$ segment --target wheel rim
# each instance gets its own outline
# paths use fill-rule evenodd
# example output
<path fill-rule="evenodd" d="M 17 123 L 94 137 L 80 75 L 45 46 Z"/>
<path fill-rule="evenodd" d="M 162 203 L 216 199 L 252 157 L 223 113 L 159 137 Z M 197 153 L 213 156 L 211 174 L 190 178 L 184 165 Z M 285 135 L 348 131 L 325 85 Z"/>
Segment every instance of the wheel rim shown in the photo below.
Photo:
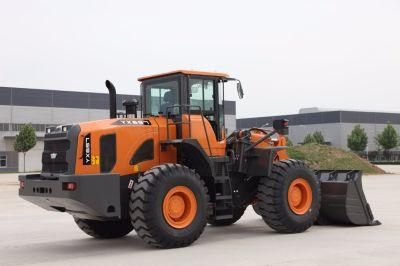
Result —
<path fill-rule="evenodd" d="M 163 203 L 163 215 L 167 223 L 171 226 L 175 228 L 180 229 L 184 228 L 191 224 L 195 217 L 197 212 L 197 201 L 195 196 L 193 192 L 188 187 L 184 186 L 176 186 L 169 190 L 164 198 Z"/>
<path fill-rule="evenodd" d="M 290 185 L 289 187 L 288 194 L 288 200 L 289 206 L 292 212 L 296 214 L 301 215 L 305 214 L 310 209 L 312 202 L 312 191 L 310 186 L 307 180 L 303 179 L 305 178 L 297 177 L 299 178 L 294 179 Z"/>

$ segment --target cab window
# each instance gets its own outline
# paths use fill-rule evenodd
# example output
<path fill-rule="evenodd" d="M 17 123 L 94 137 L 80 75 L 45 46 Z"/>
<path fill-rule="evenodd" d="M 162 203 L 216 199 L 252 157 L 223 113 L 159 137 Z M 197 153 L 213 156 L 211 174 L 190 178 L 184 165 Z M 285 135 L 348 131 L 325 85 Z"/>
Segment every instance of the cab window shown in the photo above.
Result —
<path fill-rule="evenodd" d="M 150 84 L 145 87 L 145 93 L 146 103 L 145 116 L 162 114 L 167 115 L 167 108 L 178 104 L 179 100 L 179 96 L 178 89 L 179 84 L 178 81 L 169 81 L 167 82 L 163 82 Z"/>
<path fill-rule="evenodd" d="M 207 113 L 211 114 L 210 113 L 214 111 L 214 84 L 213 80 L 195 79 L 190 79 L 189 86 L 190 92 L 189 90 L 190 98 L 190 105 L 200 106 L 203 112 Z"/>
<path fill-rule="evenodd" d="M 214 82 L 209 80 L 205 80 L 204 83 L 204 110 L 209 111 L 213 111 L 214 109 Z"/>
<path fill-rule="evenodd" d="M 200 106 L 202 110 L 202 113 L 209 122 L 218 140 L 222 139 L 221 138 L 220 130 L 218 130 L 218 123 L 220 123 L 216 117 L 218 115 L 215 111 L 215 102 L 214 100 L 216 91 L 214 87 L 214 80 L 200 79 L 190 79 L 189 86 L 190 105 Z"/>

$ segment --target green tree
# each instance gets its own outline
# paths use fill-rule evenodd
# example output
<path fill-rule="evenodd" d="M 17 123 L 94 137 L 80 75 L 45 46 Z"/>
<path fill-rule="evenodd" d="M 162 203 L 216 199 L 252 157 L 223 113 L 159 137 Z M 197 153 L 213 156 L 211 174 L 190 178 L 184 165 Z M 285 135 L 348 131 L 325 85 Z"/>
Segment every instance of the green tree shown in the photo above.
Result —
<path fill-rule="evenodd" d="M 325 142 L 324 136 L 323 135 L 321 131 L 316 131 L 315 133 L 314 131 L 313 138 L 314 138 L 316 143 L 320 144 L 324 144 Z"/>
<path fill-rule="evenodd" d="M 389 150 L 398 146 L 399 142 L 399 136 L 395 128 L 389 123 L 384 129 L 382 133 L 378 134 L 375 138 L 376 142 L 382 147 L 383 147 L 385 151 Z"/>
<path fill-rule="evenodd" d="M 24 173 L 25 171 L 25 161 L 26 153 L 36 145 L 36 137 L 35 130 L 30 123 L 25 125 L 23 125 L 19 133 L 16 137 L 14 144 L 14 150 L 18 152 L 22 152 L 24 155 Z"/>
<path fill-rule="evenodd" d="M 317 143 L 316 142 L 316 141 L 313 135 L 314 134 L 307 134 L 304 139 L 303 144 Z"/>
<path fill-rule="evenodd" d="M 361 127 L 361 125 L 356 125 L 350 134 L 347 138 L 347 145 L 349 149 L 356 152 L 360 152 L 365 150 L 367 146 L 368 142 L 368 138 L 364 128 Z"/>

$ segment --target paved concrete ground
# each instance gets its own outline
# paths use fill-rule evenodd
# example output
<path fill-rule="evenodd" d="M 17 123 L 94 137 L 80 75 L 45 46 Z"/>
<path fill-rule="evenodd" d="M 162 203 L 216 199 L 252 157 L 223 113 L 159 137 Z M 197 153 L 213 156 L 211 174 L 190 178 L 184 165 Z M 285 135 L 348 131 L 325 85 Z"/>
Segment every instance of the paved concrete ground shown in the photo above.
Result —
<path fill-rule="evenodd" d="M 400 165 L 376 165 L 387 173 L 398 174 L 400 174 Z"/>
<path fill-rule="evenodd" d="M 278 234 L 273 231 L 249 208 L 244 216 L 237 224 L 223 228 L 207 227 L 201 238 L 190 247 L 171 250 L 158 250 L 146 245 L 133 233 L 124 238 L 115 240 L 95 240 L 85 235 L 78 229 L 69 215 L 65 214 L 45 211 L 17 197 L 16 175 L 0 175 L 0 265 L 25 265 L 29 264 L 42 265 L 142 265 L 342 265 L 400 265 L 400 198 L 398 192 L 400 185 L 400 175 L 364 176 L 364 189 L 376 217 L 384 223 L 380 226 L 369 227 L 315 226 L 305 233 L 292 235 Z"/>

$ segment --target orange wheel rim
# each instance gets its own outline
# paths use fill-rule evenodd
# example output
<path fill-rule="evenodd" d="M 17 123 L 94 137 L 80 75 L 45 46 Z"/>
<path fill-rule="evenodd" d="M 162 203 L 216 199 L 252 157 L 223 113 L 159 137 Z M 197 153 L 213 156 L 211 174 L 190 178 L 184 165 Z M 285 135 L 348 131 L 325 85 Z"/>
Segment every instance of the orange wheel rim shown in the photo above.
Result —
<path fill-rule="evenodd" d="M 295 179 L 294 179 L 290 185 L 288 191 L 288 201 L 290 209 L 296 214 L 301 215 L 305 214 L 310 209 L 312 202 L 312 191 L 310 186 L 308 182 L 303 178 L 299 177 Z"/>
<path fill-rule="evenodd" d="M 180 229 L 184 228 L 191 224 L 195 217 L 197 212 L 197 201 L 195 196 L 193 192 L 188 187 L 184 186 L 176 186 L 169 190 L 164 198 L 163 203 L 163 215 L 167 223 L 171 226 L 175 228 Z"/>

